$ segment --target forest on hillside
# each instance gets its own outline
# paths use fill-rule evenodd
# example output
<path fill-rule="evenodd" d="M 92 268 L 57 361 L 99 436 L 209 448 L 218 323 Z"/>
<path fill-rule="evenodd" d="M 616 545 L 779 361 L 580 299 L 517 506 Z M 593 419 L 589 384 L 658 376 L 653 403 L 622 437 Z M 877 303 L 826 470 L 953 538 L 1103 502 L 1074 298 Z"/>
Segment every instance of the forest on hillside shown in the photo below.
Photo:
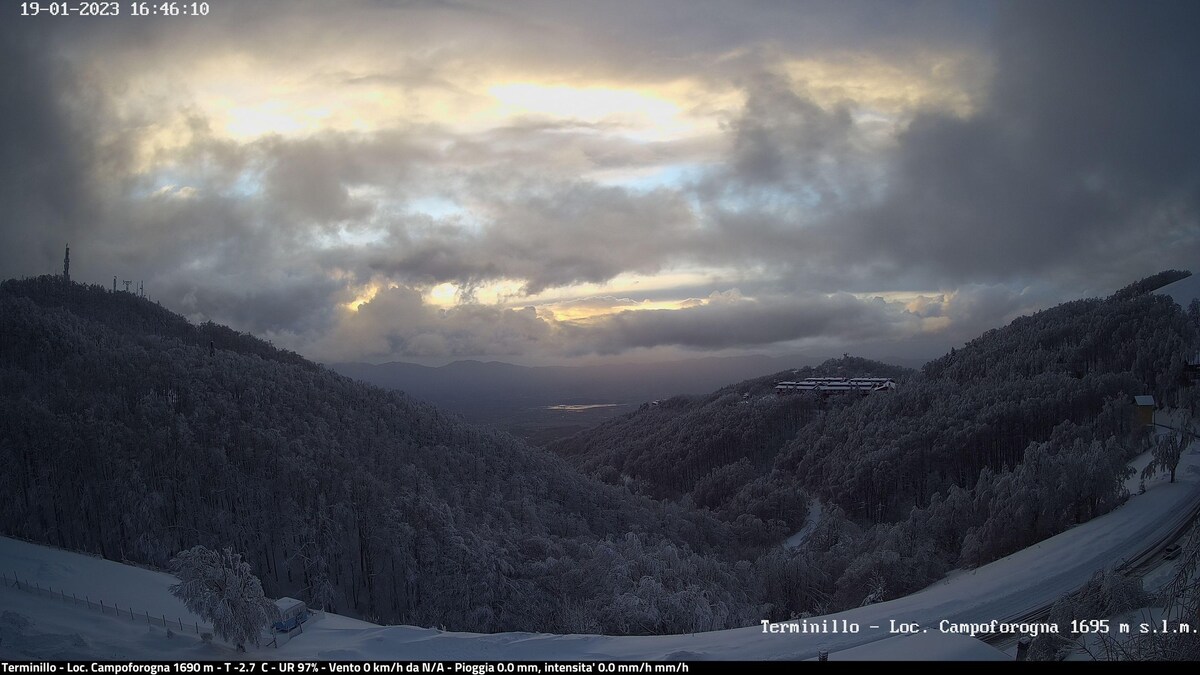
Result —
<path fill-rule="evenodd" d="M 817 396 L 777 395 L 773 387 L 777 381 L 813 377 L 854 377 L 876 375 L 906 380 L 914 371 L 862 358 L 850 357 L 830 360 L 818 366 L 798 368 L 728 386 L 706 396 L 680 396 L 642 405 L 638 410 L 547 446 L 597 478 L 660 499 L 676 500 L 686 496 L 688 505 L 709 510 L 731 524 L 740 542 L 768 546 L 800 528 L 807 517 L 809 497 L 793 479 L 779 482 L 768 472 L 780 450 L 825 407 Z"/>
<path fill-rule="evenodd" d="M 728 538 L 721 524 L 706 514 L 643 497 L 584 477 L 560 459 L 501 434 L 476 429 L 410 398 L 350 380 L 252 337 L 210 324 L 197 325 L 130 294 L 44 277 L 0 284 L 0 474 L 0 532 L 109 558 L 163 567 L 173 554 L 197 544 L 242 550 L 271 595 L 298 594 L 314 604 L 379 621 L 482 631 L 531 630 L 651 633 L 720 628 L 754 622 L 758 607 L 751 571 L 714 552 Z"/>
<path fill-rule="evenodd" d="M 350 380 L 251 336 L 212 324 L 196 325 L 140 297 L 46 277 L 0 283 L 0 532 L 36 541 L 160 567 L 175 553 L 197 544 L 243 551 L 271 595 L 290 595 L 371 620 L 479 631 L 517 630 L 633 634 L 710 630 L 843 608 L 916 590 L 956 566 L 980 564 L 1111 509 L 1124 498 L 1125 459 L 1146 443 L 1131 421 L 1130 395 L 1149 392 L 1175 405 L 1196 407 L 1196 389 L 1182 385 L 1183 355 L 1196 350 L 1200 313 L 1143 290 L 1065 304 L 998 328 L 914 372 L 846 358 L 793 374 L 893 375 L 902 383 L 893 394 L 823 401 L 774 395 L 772 378 L 760 378 L 704 396 L 668 399 L 563 442 L 555 455 L 499 433 L 474 428 L 411 398 Z M 778 545 L 804 521 L 813 497 L 824 505 L 819 524 L 796 549 Z"/>
<path fill-rule="evenodd" d="M 906 374 L 888 366 L 852 357 L 731 386 L 707 397 L 679 397 L 613 420 L 549 446 L 581 469 L 605 481 L 711 512 L 732 526 L 744 545 L 780 540 L 803 523 L 806 499 L 816 497 L 825 507 L 818 530 L 798 549 L 765 551 L 756 568 L 784 602 L 775 604 L 779 614 L 835 609 L 918 590 L 955 567 L 983 564 L 1115 508 L 1125 497 L 1126 459 L 1148 447 L 1149 435 L 1133 423 L 1132 396 L 1148 392 L 1161 402 L 1198 412 L 1197 390 L 1184 377 L 1185 356 L 1194 353 L 1200 336 L 1200 302 L 1185 311 L 1169 298 L 1149 292 L 1188 274 L 1170 271 L 1135 283 L 1107 298 L 1070 302 L 1012 321 L 927 364 L 919 373 Z M 822 399 L 814 395 L 775 396 L 770 390 L 773 381 L 822 375 L 893 376 L 901 385 L 888 394 Z"/>

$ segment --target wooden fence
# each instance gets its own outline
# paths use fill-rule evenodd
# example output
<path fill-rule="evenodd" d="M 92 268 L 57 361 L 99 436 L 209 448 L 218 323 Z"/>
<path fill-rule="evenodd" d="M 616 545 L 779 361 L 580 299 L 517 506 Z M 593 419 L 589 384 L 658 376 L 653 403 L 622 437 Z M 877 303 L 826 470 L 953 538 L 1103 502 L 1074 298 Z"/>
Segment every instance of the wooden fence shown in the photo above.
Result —
<path fill-rule="evenodd" d="M 61 588 L 56 590 L 49 586 L 42 587 L 40 583 L 20 579 L 15 572 L 11 578 L 6 573 L 0 572 L 0 576 L 5 586 L 18 589 L 73 606 L 82 607 L 121 619 L 127 619 L 135 623 L 144 623 L 150 626 L 159 626 L 170 630 L 200 635 L 213 633 L 212 627 L 194 622 L 185 622 L 179 617 L 170 617 L 160 614 L 151 615 L 148 611 L 136 609 L 130 605 L 122 606 L 117 602 L 107 602 L 103 599 L 93 599 L 86 595 L 81 598 L 73 592 L 69 594 Z"/>

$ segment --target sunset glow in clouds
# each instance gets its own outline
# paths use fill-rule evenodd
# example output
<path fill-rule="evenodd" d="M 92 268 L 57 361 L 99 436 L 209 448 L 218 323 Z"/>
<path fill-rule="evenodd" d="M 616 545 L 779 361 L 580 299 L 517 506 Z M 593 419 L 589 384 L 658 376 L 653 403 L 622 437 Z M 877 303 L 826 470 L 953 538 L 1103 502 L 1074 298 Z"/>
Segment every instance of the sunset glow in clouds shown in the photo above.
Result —
<path fill-rule="evenodd" d="M 53 271 L 69 240 L 77 279 L 143 278 L 152 297 L 195 318 L 225 322 L 320 360 L 500 358 L 529 362 L 761 351 L 930 355 L 1014 316 L 1079 294 L 1106 293 L 1142 275 L 1200 260 L 1194 88 L 1186 87 L 1197 50 L 1179 29 L 1188 4 L 816 2 L 312 2 L 212 3 L 210 16 L 176 21 L 6 21 L 0 29 L 6 124 L 3 203 L 10 205 L 0 256 L 6 277 Z M 1109 48 L 1145 37 L 1155 50 Z"/>

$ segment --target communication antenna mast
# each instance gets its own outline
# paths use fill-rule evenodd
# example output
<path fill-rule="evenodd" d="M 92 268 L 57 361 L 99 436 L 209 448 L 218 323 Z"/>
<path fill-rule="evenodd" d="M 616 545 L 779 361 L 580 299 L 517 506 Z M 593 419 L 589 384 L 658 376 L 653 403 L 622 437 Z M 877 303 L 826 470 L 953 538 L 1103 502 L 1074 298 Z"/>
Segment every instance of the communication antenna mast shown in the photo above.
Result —
<path fill-rule="evenodd" d="M 125 292 L 130 293 L 129 288 L 132 282 L 131 280 L 122 280 L 123 285 L 124 284 L 125 288 Z"/>
<path fill-rule="evenodd" d="M 70 262 L 69 255 L 69 243 L 66 247 L 65 252 L 63 272 L 64 281 L 69 284 L 70 283 L 69 266 Z"/>

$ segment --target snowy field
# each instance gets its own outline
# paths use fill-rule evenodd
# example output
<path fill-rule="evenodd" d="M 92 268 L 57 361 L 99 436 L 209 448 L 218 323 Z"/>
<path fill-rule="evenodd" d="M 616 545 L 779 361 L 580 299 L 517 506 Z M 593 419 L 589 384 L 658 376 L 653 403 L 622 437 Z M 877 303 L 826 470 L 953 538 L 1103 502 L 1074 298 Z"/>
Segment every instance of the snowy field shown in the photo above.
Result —
<path fill-rule="evenodd" d="M 1002 653 L 972 638 L 938 632 L 939 621 L 980 622 L 1013 618 L 1083 584 L 1097 569 L 1114 566 L 1175 529 L 1200 503 L 1200 449 L 1193 443 L 1182 459 L 1175 485 L 1161 475 L 1147 482 L 1147 490 L 1113 512 L 1029 548 L 974 570 L 957 572 L 940 582 L 909 596 L 808 621 L 843 626 L 857 624 L 859 632 L 767 634 L 761 626 L 699 634 L 635 637 L 519 633 L 473 634 L 403 626 L 379 626 L 330 614 L 311 621 L 286 645 L 253 649 L 251 658 L 344 660 L 367 659 L 507 660 L 592 659 L 636 661 L 714 659 L 731 660 L 810 659 L 822 651 L 834 652 L 830 658 L 889 659 L 912 657 L 928 659 L 1002 658 Z M 235 656 L 227 645 L 203 645 L 194 634 L 168 637 L 163 630 L 5 587 L 0 590 L 0 657 L 14 659 L 102 658 L 224 659 Z M 0 571 L 71 593 L 133 605 L 157 615 L 192 617 L 166 590 L 173 580 L 169 575 L 0 537 Z M 927 632 L 899 638 L 886 630 L 890 621 L 919 623 Z"/>

